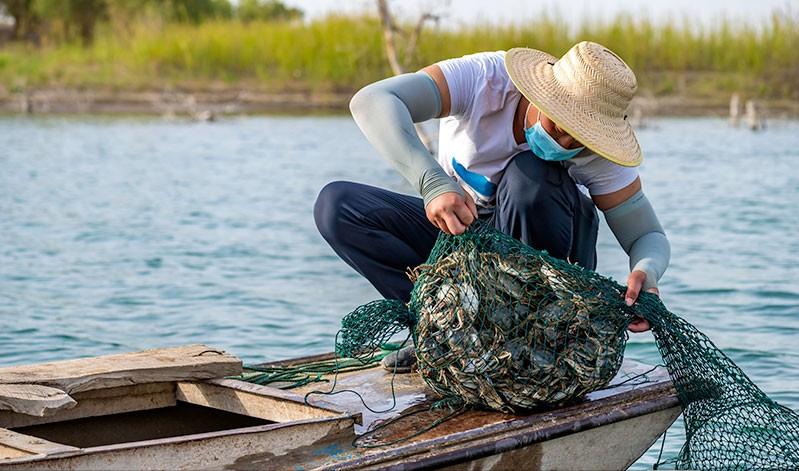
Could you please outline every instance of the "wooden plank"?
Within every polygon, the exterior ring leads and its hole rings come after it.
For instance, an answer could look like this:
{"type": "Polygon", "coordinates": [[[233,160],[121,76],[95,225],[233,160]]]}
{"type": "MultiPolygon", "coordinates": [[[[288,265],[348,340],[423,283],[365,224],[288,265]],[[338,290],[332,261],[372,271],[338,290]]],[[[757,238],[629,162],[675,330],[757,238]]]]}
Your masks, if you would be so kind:
{"type": "Polygon", "coordinates": [[[342,437],[348,441],[352,440],[352,418],[338,416],[334,418],[315,419],[289,424],[273,424],[223,431],[90,448],[73,453],[45,457],[35,456],[19,458],[14,460],[0,461],[0,469],[7,470],[128,470],[132,469],[145,470],[181,469],[186,470],[231,468],[236,469],[283,469],[287,467],[279,462],[296,449],[327,443],[332,437],[342,437]],[[261,465],[261,461],[271,461],[278,456],[277,463],[267,468],[261,465]]]}
{"type": "Polygon", "coordinates": [[[0,411],[0,427],[15,428],[83,418],[115,414],[166,407],[174,406],[176,402],[175,393],[175,383],[169,382],[127,386],[98,390],[87,391],[74,394],[73,398],[77,401],[77,406],[68,410],[63,410],[53,416],[37,417],[6,411],[0,411]]]}
{"type": "Polygon", "coordinates": [[[39,417],[52,415],[62,410],[71,408],[76,405],[76,401],[62,390],[46,386],[26,384],[0,384],[0,409],[9,410],[19,413],[39,417]]]}
{"type": "Polygon", "coordinates": [[[264,419],[275,422],[285,422],[316,418],[326,418],[340,415],[349,414],[338,410],[330,410],[322,407],[306,405],[301,397],[291,393],[274,388],[247,383],[236,380],[213,380],[213,382],[178,382],[176,394],[178,400],[190,403],[264,419]]]}
{"type": "Polygon", "coordinates": [[[12,448],[37,455],[59,455],[57,454],[79,451],[78,448],[51,442],[43,439],[22,434],[9,430],[0,428],[0,445],[12,448]]]}
{"type": "MultiPolygon", "coordinates": [[[[305,406],[310,406],[323,409],[336,414],[351,414],[349,411],[321,398],[317,395],[308,398],[308,403],[306,403],[304,394],[298,394],[292,390],[285,390],[265,385],[260,385],[236,379],[211,379],[203,382],[229,388],[252,393],[258,395],[265,395],[277,399],[293,402],[305,406]]],[[[355,414],[357,420],[360,420],[359,414],[355,414]]]]}
{"type": "Polygon", "coordinates": [[[37,384],[58,388],[69,394],[82,391],[145,383],[216,378],[240,374],[242,370],[241,360],[227,353],[200,344],[180,347],[150,350],[139,352],[63,361],[34,365],[0,368],[0,384],[37,384]]]}
{"type": "Polygon", "coordinates": [[[1,466],[4,460],[26,457],[31,456],[36,454],[34,453],[28,452],[4,445],[0,443],[0,464],[1,466]]]}
{"type": "Polygon", "coordinates": [[[147,395],[161,393],[170,393],[174,396],[176,382],[158,382],[156,383],[149,383],[118,387],[85,391],[73,394],[73,398],[80,404],[93,399],[118,399],[122,397],[147,395]]]}
{"type": "Polygon", "coordinates": [[[286,359],[267,362],[254,365],[256,367],[279,367],[299,365],[321,361],[332,360],[336,358],[336,354],[333,352],[329,352],[325,353],[299,357],[286,359]]]}

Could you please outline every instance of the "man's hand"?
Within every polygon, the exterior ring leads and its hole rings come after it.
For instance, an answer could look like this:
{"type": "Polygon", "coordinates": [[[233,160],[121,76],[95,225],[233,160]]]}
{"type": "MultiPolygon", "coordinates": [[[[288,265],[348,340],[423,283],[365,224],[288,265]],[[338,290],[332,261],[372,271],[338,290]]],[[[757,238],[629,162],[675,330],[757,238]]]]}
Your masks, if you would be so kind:
{"type": "MultiPolygon", "coordinates": [[[[637,299],[642,288],[643,284],[646,279],[646,273],[639,270],[634,270],[629,275],[627,281],[627,290],[625,296],[625,301],[628,306],[632,306],[637,299]]],[[[632,332],[643,332],[650,329],[649,323],[644,319],[639,317],[628,325],[628,329],[632,332]]],[[[654,287],[647,290],[659,296],[659,290],[654,287]]]]}
{"type": "Polygon", "coordinates": [[[458,235],[464,232],[469,225],[477,219],[477,211],[476,206],[470,194],[464,191],[464,197],[455,192],[446,192],[436,197],[428,203],[425,208],[426,216],[431,223],[447,234],[458,235]]]}

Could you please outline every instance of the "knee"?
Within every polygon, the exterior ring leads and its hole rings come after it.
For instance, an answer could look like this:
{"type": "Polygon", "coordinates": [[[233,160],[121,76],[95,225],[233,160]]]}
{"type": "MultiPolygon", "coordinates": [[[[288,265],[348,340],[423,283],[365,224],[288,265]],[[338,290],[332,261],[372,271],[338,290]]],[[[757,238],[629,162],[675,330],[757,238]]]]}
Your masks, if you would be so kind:
{"type": "Polygon", "coordinates": [[[317,197],[314,206],[314,219],[317,227],[321,235],[328,241],[337,239],[341,231],[343,218],[347,204],[351,200],[353,193],[352,188],[354,184],[344,181],[334,181],[324,186],[317,197]]]}

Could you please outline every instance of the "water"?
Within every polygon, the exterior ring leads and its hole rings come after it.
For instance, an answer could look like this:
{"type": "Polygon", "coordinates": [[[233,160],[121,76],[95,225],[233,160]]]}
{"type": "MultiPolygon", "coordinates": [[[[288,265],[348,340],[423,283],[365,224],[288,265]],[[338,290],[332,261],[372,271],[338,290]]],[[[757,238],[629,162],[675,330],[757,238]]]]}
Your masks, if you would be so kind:
{"type": "MultiPolygon", "coordinates": [[[[334,255],[315,230],[311,210],[317,192],[328,180],[351,179],[408,192],[408,186],[374,153],[348,117],[240,117],[209,124],[142,118],[0,118],[0,365],[29,363],[199,342],[227,349],[249,363],[329,351],[341,317],[357,305],[378,298],[377,292],[334,255]]],[[[672,263],[661,284],[662,296],[671,310],[685,317],[714,340],[769,396],[789,407],[799,410],[799,211],[799,122],[775,122],[763,133],[734,129],[719,119],[660,119],[638,133],[647,160],[641,169],[644,187],[668,233],[672,246],[672,263]]],[[[600,233],[598,270],[622,281],[627,275],[626,257],[604,225],[600,233]]],[[[627,356],[650,363],[661,362],[650,333],[631,335],[627,356]]],[[[682,430],[673,426],[666,444],[666,456],[676,453],[682,430]]],[[[635,467],[644,468],[653,464],[658,450],[652,449],[635,467]]]]}

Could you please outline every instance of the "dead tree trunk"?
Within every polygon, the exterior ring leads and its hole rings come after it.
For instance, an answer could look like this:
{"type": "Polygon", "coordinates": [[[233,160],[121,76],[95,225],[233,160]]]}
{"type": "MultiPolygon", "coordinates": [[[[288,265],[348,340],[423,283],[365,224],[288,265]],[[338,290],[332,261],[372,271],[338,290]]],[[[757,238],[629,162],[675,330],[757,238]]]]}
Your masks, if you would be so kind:
{"type": "Polygon", "coordinates": [[[400,62],[397,52],[395,40],[395,34],[397,29],[390,11],[387,0],[377,0],[379,14],[383,30],[384,42],[387,58],[392,71],[396,75],[404,74],[404,68],[400,62]]]}

